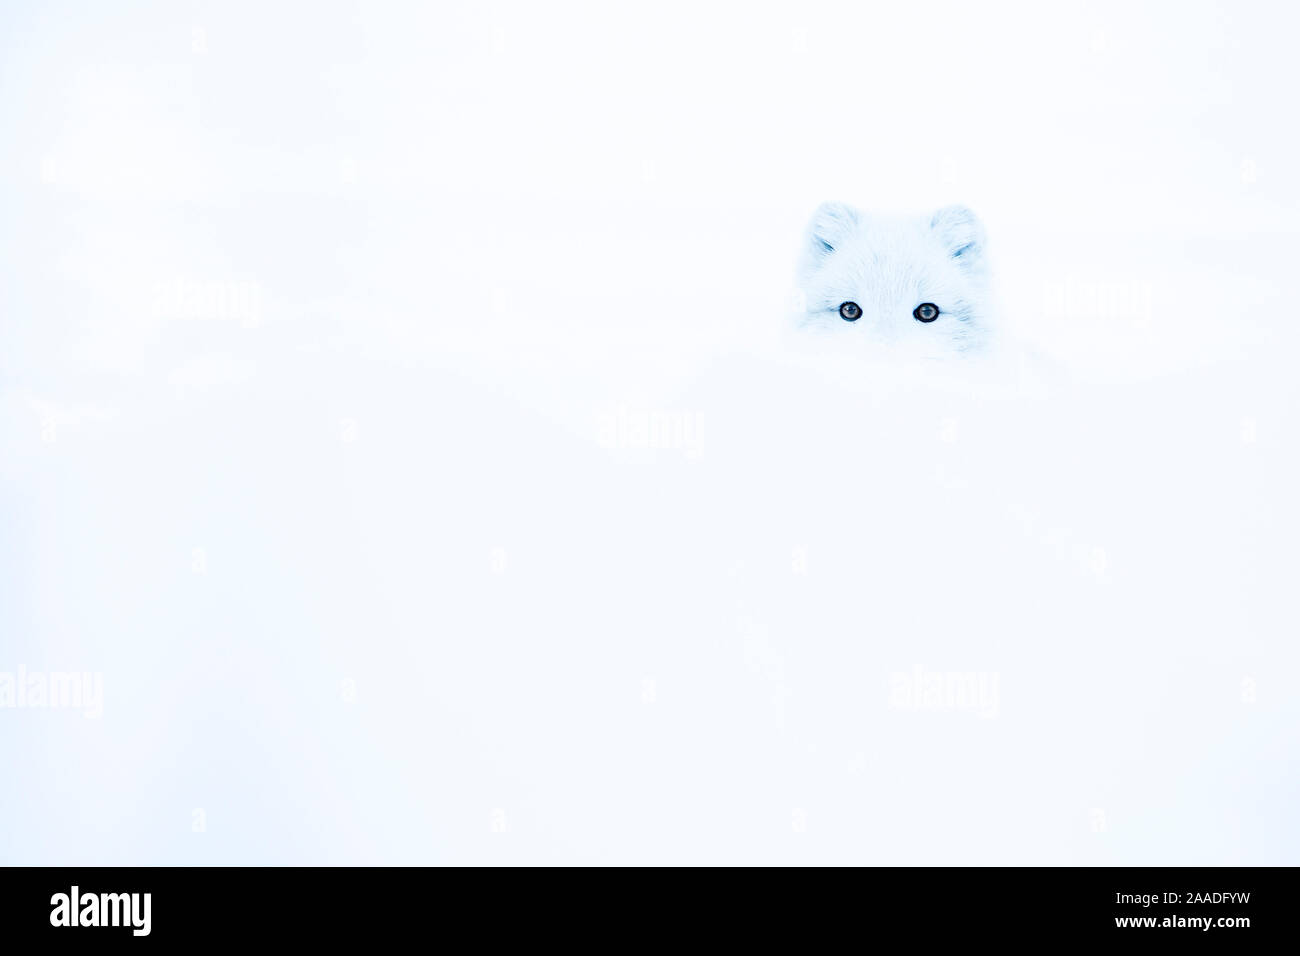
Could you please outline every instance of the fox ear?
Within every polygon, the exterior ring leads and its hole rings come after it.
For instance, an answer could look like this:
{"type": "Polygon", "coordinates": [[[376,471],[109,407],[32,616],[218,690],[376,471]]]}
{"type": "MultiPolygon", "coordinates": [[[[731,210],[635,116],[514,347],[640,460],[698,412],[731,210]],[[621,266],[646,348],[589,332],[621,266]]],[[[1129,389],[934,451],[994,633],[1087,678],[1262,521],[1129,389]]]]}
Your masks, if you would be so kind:
{"type": "Polygon", "coordinates": [[[971,210],[963,206],[953,205],[938,210],[931,219],[931,228],[952,258],[965,267],[977,268],[982,264],[986,239],[983,224],[971,210]]]}
{"type": "Polygon", "coordinates": [[[852,232],[859,224],[859,212],[846,204],[838,202],[825,202],[818,207],[813,216],[808,229],[808,252],[816,256],[825,256],[834,251],[852,232]]]}

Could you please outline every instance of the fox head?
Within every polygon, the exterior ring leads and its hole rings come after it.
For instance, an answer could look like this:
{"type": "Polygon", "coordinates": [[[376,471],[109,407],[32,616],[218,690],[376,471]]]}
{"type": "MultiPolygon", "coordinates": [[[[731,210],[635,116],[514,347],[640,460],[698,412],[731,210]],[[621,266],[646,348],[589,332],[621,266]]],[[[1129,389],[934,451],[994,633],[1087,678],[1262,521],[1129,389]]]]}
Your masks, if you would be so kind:
{"type": "Polygon", "coordinates": [[[948,206],[927,217],[890,218],[867,215],[844,203],[825,203],[817,209],[806,232],[799,274],[800,308],[797,321],[799,328],[836,337],[845,349],[878,351],[897,350],[913,357],[934,358],[964,355],[981,349],[989,342],[985,229],[975,214],[963,206],[948,206]]]}

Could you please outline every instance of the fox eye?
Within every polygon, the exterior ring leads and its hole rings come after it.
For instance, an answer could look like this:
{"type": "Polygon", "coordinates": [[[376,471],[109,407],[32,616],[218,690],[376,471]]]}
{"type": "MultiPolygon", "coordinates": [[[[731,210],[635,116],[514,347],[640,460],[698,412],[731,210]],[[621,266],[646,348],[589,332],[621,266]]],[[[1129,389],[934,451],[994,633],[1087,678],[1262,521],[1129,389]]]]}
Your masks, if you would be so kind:
{"type": "Polygon", "coordinates": [[[839,313],[843,319],[850,322],[855,321],[861,317],[862,311],[860,307],[856,302],[846,301],[839,306],[839,313]]]}
{"type": "Polygon", "coordinates": [[[927,323],[935,321],[941,312],[935,304],[926,302],[919,305],[913,311],[914,318],[920,322],[927,323]]]}

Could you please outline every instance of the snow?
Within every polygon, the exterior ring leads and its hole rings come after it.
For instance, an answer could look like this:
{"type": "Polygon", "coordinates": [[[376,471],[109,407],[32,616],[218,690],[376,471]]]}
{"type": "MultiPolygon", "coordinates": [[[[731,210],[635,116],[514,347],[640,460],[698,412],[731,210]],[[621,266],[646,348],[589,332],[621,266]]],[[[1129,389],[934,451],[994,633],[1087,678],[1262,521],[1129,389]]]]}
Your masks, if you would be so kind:
{"type": "Polygon", "coordinates": [[[6,6],[0,108],[6,146],[0,170],[1,671],[102,673],[103,714],[0,705],[5,863],[522,863],[1293,864],[1297,861],[1296,432],[1296,138],[1281,101],[1295,80],[1284,39],[1295,26],[1224,4],[1074,7],[930,5],[648,6],[631,15],[598,5],[220,4],[190,9],[6,6]],[[791,334],[786,321],[801,232],[824,199],[913,213],[965,202],[986,221],[1006,346],[994,361],[898,367],[791,334]]]}

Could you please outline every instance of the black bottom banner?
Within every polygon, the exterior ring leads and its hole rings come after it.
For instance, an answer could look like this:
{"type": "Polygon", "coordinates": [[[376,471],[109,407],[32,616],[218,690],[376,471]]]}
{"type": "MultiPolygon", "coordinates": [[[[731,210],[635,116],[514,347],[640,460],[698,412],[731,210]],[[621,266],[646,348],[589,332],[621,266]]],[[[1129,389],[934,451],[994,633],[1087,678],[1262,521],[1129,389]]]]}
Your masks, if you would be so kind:
{"type": "Polygon", "coordinates": [[[415,868],[10,868],[1,870],[0,922],[6,942],[57,943],[60,936],[93,945],[114,939],[147,946],[149,941],[216,943],[321,941],[331,944],[401,942],[442,924],[451,932],[499,932],[503,927],[531,925],[539,943],[559,929],[598,941],[614,926],[647,938],[668,927],[699,938],[752,928],[764,943],[780,928],[801,942],[831,941],[849,930],[865,942],[910,939],[935,944],[1132,939],[1137,945],[1184,945],[1194,939],[1228,947],[1287,941],[1295,934],[1292,869],[1185,868],[1063,869],[867,869],[824,874],[812,885],[748,887],[749,875],[734,875],[727,889],[691,887],[689,875],[657,889],[647,884],[656,877],[623,873],[602,878],[602,890],[585,889],[580,873],[570,891],[560,895],[554,876],[536,885],[529,875],[488,877],[415,868]]]}

